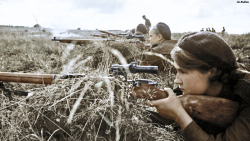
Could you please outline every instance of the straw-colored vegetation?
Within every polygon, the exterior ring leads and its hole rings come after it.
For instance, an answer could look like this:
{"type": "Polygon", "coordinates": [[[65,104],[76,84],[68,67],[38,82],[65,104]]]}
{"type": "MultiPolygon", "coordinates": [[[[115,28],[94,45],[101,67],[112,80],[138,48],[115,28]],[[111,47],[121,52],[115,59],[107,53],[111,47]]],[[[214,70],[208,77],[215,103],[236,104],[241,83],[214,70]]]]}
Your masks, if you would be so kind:
{"type": "MultiPolygon", "coordinates": [[[[77,78],[64,80],[56,84],[46,85],[15,83],[4,83],[5,87],[15,90],[22,90],[30,92],[28,96],[17,96],[12,94],[12,100],[2,89],[0,96],[1,100],[0,109],[0,140],[62,140],[72,141],[81,140],[111,140],[131,141],[134,140],[183,140],[181,131],[174,129],[171,125],[164,128],[161,128],[151,124],[146,110],[156,110],[146,106],[144,100],[136,100],[129,97],[130,85],[122,81],[121,77],[111,75],[111,64],[120,64],[123,58],[129,63],[133,61],[140,62],[143,57],[143,51],[139,50],[134,43],[125,39],[122,41],[96,41],[82,46],[51,41],[52,33],[46,30],[38,30],[34,28],[14,27],[0,27],[0,68],[0,72],[16,72],[44,74],[84,74],[83,78],[77,78]],[[118,50],[123,56],[116,53],[118,50]]],[[[244,35],[227,35],[224,37],[234,49],[236,55],[242,67],[249,70],[250,34],[244,35]]],[[[158,82],[159,88],[172,87],[173,84],[174,74],[162,75],[159,76],[150,74],[130,74],[127,78],[132,79],[142,78],[154,80],[158,82]]],[[[174,34],[173,38],[178,39],[183,34],[174,34]]]]}

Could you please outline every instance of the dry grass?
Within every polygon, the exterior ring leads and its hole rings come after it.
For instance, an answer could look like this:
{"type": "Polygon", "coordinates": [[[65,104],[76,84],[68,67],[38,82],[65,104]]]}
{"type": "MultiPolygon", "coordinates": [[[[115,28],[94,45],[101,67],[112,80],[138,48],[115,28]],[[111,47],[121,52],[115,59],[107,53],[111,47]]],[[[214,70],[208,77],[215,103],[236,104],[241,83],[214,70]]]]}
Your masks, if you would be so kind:
{"type": "MultiPolygon", "coordinates": [[[[144,109],[149,109],[142,100],[131,99],[128,95],[129,85],[125,83],[118,77],[113,77],[110,71],[112,64],[121,64],[124,60],[128,63],[134,61],[140,61],[143,56],[142,51],[136,48],[135,44],[128,41],[110,41],[108,42],[98,41],[88,44],[82,46],[69,44],[65,44],[51,41],[52,35],[51,33],[33,29],[16,28],[12,30],[4,28],[0,28],[0,45],[1,67],[0,71],[5,72],[20,72],[58,74],[71,73],[86,74],[86,77],[65,80],[59,83],[51,85],[42,85],[14,83],[5,83],[5,86],[13,89],[29,91],[30,95],[28,97],[14,96],[12,102],[2,90],[0,97],[2,101],[0,105],[0,140],[37,140],[41,141],[48,140],[70,140],[74,141],[79,140],[120,140],[124,141],[139,140],[183,140],[182,136],[180,131],[176,131],[170,126],[165,129],[157,127],[149,123],[148,113],[144,109]],[[116,51],[120,52],[124,58],[117,54],[116,51]]],[[[250,35],[227,35],[225,38],[232,46],[237,44],[236,52],[242,64],[249,68],[249,43],[245,43],[249,41],[250,35]],[[242,40],[243,44],[238,45],[238,40],[242,40]]],[[[174,75],[170,74],[167,76],[159,76],[148,74],[135,74],[127,76],[130,78],[128,79],[139,78],[151,79],[158,82],[160,88],[172,86],[174,75]]]]}

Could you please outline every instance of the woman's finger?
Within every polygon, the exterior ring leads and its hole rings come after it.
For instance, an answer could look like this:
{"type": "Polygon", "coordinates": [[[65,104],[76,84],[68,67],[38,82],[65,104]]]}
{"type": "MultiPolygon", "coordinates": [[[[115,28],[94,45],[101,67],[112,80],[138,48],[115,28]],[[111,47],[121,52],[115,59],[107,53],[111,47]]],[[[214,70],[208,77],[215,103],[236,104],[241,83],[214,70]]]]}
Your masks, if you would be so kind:
{"type": "Polygon", "coordinates": [[[155,105],[149,100],[148,100],[144,103],[148,106],[151,107],[156,107],[156,105],[155,105]]]}
{"type": "Polygon", "coordinates": [[[150,107],[157,107],[157,105],[162,104],[165,99],[166,98],[162,99],[156,100],[151,100],[150,103],[152,106],[150,107]]]}
{"type": "Polygon", "coordinates": [[[164,92],[165,90],[167,92],[169,96],[174,94],[173,90],[170,88],[164,88],[164,92]]]}

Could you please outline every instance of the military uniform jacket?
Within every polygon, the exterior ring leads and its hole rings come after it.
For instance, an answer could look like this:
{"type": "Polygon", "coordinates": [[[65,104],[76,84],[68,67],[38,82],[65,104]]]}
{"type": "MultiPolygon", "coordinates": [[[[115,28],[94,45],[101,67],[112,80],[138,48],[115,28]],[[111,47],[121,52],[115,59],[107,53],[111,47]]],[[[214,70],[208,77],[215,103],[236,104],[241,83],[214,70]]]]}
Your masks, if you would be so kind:
{"type": "Polygon", "coordinates": [[[152,53],[157,53],[154,55],[147,55],[145,58],[141,63],[141,65],[152,66],[158,66],[158,70],[161,71],[166,71],[168,69],[169,65],[169,63],[165,60],[159,56],[157,56],[157,54],[161,54],[162,55],[168,59],[172,58],[170,57],[170,53],[174,46],[177,42],[176,40],[166,40],[164,41],[160,44],[155,47],[154,46],[151,50],[152,53]]]}
{"type": "Polygon", "coordinates": [[[240,74],[242,76],[233,87],[224,87],[220,95],[222,97],[238,101],[239,99],[235,97],[240,97],[240,107],[238,115],[231,125],[223,131],[214,135],[204,131],[199,124],[196,123],[196,121],[191,122],[184,130],[184,136],[185,140],[190,141],[249,141],[250,139],[250,74],[249,72],[245,72],[240,74]],[[230,97],[225,97],[225,95],[227,95],[230,97]],[[229,89],[230,91],[231,89],[231,95],[230,93],[229,89]],[[227,94],[224,93],[226,92],[227,94]]]}

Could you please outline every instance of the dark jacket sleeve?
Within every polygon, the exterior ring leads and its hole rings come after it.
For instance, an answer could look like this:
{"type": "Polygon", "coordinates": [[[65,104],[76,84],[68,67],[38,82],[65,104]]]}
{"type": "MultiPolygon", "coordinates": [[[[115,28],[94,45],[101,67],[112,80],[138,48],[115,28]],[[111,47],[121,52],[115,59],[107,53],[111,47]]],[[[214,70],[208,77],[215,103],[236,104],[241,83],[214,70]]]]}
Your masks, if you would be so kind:
{"type": "Polygon", "coordinates": [[[153,55],[147,55],[145,59],[141,62],[141,65],[154,66],[161,66],[163,59],[160,58],[160,57],[153,55]]]}
{"type": "Polygon", "coordinates": [[[241,111],[239,115],[235,120],[231,126],[227,128],[225,132],[220,133],[215,136],[214,135],[210,135],[203,131],[198,124],[194,121],[189,124],[184,130],[184,136],[186,141],[246,141],[250,140],[250,108],[248,104],[248,107],[246,107],[241,111]]]}
{"type": "MultiPolygon", "coordinates": [[[[168,64],[167,61],[166,61],[159,56],[152,54],[154,55],[146,55],[146,57],[141,63],[141,65],[152,66],[158,66],[158,70],[161,71],[165,71],[167,66],[168,67],[170,67],[166,64],[168,64]]],[[[157,54],[162,55],[167,58],[170,59],[170,52],[173,47],[172,45],[167,42],[169,41],[166,41],[164,42],[151,50],[152,53],[156,53],[157,54]]]]}
{"type": "Polygon", "coordinates": [[[211,135],[207,134],[204,130],[202,130],[200,126],[194,121],[187,126],[184,130],[184,136],[187,141],[249,141],[250,139],[250,89],[250,73],[246,74],[244,79],[240,79],[235,87],[234,94],[239,95],[242,99],[243,100],[240,107],[239,114],[234,121],[225,131],[225,132],[218,133],[217,135],[211,135]]]}

